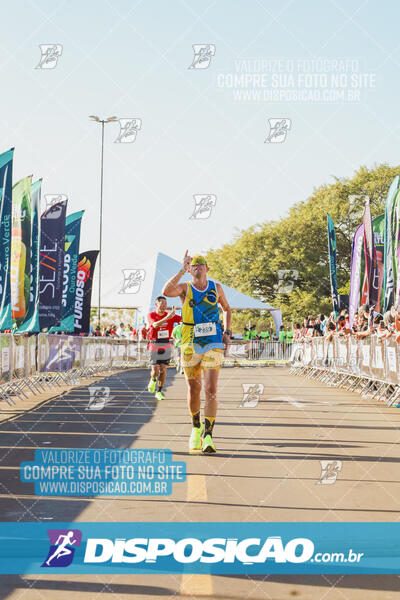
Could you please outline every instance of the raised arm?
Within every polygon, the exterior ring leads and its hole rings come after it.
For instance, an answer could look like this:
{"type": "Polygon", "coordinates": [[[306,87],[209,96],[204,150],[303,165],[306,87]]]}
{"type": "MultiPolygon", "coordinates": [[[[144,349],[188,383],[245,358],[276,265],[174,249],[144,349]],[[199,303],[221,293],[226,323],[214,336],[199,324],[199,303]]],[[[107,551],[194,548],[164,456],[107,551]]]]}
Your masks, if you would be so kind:
{"type": "Polygon", "coordinates": [[[150,315],[149,314],[148,319],[149,325],[155,328],[159,327],[163,325],[170,319],[174,317],[176,313],[176,310],[174,306],[171,311],[167,313],[167,315],[161,319],[157,321],[156,321],[150,317],[150,315]]]}
{"type": "Polygon", "coordinates": [[[182,277],[187,271],[190,265],[191,260],[191,256],[188,255],[188,251],[187,249],[183,261],[182,267],[179,272],[167,281],[163,288],[162,293],[164,295],[167,297],[175,297],[179,296],[184,302],[186,291],[186,283],[178,283],[182,277]]]}

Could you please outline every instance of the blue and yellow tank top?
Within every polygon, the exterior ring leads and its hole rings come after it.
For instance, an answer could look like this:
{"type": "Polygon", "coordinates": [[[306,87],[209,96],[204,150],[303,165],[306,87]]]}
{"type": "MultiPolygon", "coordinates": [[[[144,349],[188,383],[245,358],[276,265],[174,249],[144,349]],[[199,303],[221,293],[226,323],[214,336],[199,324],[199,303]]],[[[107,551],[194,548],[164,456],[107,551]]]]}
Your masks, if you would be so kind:
{"type": "Polygon", "coordinates": [[[215,282],[209,279],[207,289],[201,291],[194,287],[193,283],[187,283],[187,288],[186,297],[182,307],[182,348],[184,352],[190,352],[203,353],[210,349],[219,348],[223,349],[222,338],[222,328],[219,320],[218,295],[215,282]]]}

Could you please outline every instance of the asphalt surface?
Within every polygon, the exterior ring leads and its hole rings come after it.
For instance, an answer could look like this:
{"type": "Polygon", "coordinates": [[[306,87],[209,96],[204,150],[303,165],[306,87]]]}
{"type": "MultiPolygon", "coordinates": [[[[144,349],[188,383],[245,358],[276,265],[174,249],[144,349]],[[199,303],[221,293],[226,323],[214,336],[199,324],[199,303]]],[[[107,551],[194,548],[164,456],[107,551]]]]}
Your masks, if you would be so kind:
{"type": "MultiPolygon", "coordinates": [[[[279,521],[398,521],[400,505],[400,474],[399,470],[400,412],[354,394],[291,375],[282,367],[262,368],[227,368],[220,371],[219,410],[214,433],[218,453],[214,455],[188,455],[187,444],[191,428],[186,406],[185,379],[171,368],[168,372],[165,401],[157,403],[147,391],[148,371],[141,369],[114,374],[92,385],[109,387],[112,398],[101,410],[88,410],[89,394],[87,385],[76,386],[54,398],[17,403],[17,410],[4,407],[0,424],[0,521],[76,521],[160,522],[279,521]],[[174,484],[172,496],[163,497],[113,497],[71,498],[34,496],[33,484],[20,482],[19,466],[22,461],[32,460],[35,448],[167,448],[172,450],[174,459],[187,462],[187,482],[174,484]],[[320,461],[337,460],[337,478],[334,484],[322,484],[324,477],[320,461]],[[247,394],[249,384],[259,390],[259,398],[247,394]]],[[[136,575],[4,576],[0,577],[0,599],[48,600],[115,599],[191,598],[228,599],[334,599],[363,600],[400,598],[400,578],[396,576],[280,576],[136,575]]]]}

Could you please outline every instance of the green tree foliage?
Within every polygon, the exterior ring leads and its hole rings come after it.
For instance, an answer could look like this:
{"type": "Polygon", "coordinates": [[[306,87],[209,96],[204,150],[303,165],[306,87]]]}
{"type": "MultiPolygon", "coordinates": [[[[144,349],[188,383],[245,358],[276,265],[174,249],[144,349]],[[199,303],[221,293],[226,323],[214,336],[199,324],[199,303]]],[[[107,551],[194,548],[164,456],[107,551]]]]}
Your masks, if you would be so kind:
{"type": "MultiPolygon", "coordinates": [[[[326,214],[330,213],[336,227],[338,288],[348,289],[353,235],[361,220],[366,195],[370,198],[372,217],[376,216],[384,211],[386,195],[391,182],[400,171],[400,166],[392,167],[382,164],[370,169],[362,165],[352,178],[334,178],[334,182],[317,187],[308,199],[297,203],[290,208],[288,216],[278,221],[271,221],[258,224],[237,233],[233,242],[208,252],[207,257],[210,267],[210,275],[228,285],[282,309],[285,324],[298,321],[308,314],[329,313],[332,309],[330,286],[326,214]],[[280,293],[278,270],[299,271],[291,293],[280,293]]],[[[234,329],[239,332],[252,314],[252,323],[256,323],[261,314],[254,311],[246,315],[239,313],[234,317],[234,329]]]]}
{"type": "Polygon", "coordinates": [[[252,325],[256,325],[256,331],[259,332],[263,330],[275,331],[275,328],[273,319],[268,312],[264,311],[250,310],[234,310],[232,318],[232,330],[236,333],[243,333],[245,327],[252,325]]]}

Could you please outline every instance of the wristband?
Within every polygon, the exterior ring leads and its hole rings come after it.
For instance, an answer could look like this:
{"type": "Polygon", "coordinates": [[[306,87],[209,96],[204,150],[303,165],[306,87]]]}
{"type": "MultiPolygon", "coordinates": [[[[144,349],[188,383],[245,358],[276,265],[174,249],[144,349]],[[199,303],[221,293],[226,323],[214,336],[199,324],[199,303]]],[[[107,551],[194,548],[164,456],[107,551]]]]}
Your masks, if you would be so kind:
{"type": "Polygon", "coordinates": [[[187,272],[182,268],[181,267],[180,272],[181,274],[185,274],[187,272]]]}

